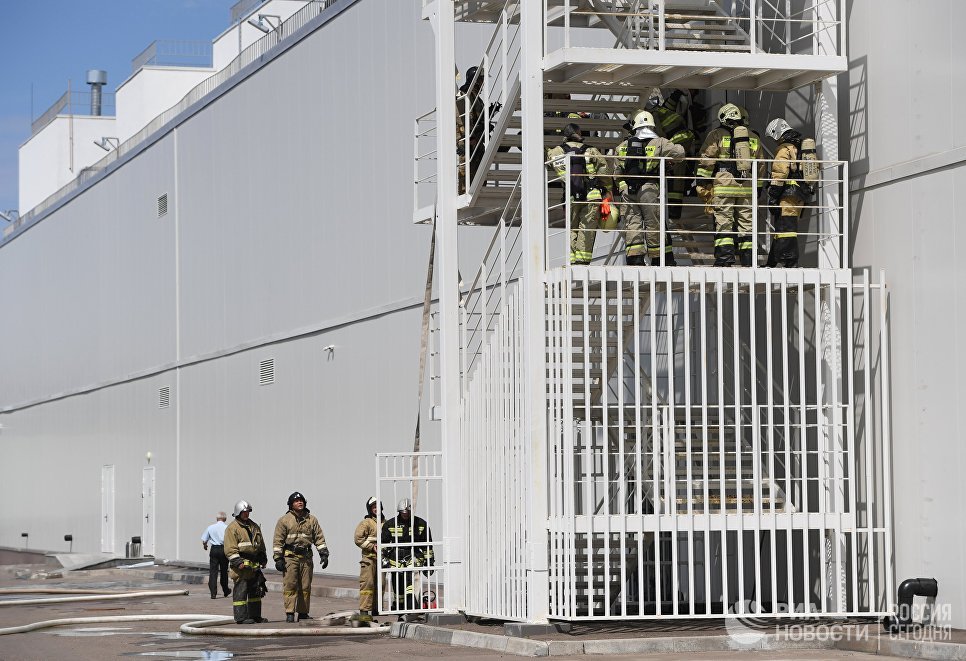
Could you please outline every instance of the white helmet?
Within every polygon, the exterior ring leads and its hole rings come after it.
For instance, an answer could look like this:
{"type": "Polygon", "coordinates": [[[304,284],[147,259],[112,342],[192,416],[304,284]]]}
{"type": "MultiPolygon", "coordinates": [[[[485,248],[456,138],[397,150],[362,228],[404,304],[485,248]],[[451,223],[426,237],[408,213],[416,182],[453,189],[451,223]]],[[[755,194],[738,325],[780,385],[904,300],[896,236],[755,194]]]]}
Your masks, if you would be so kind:
{"type": "Polygon", "coordinates": [[[742,115],[741,110],[736,104],[729,103],[722,106],[719,110],[718,115],[718,119],[721,124],[734,126],[742,123],[743,118],[742,115]]]}
{"type": "Polygon", "coordinates": [[[774,118],[768,125],[765,132],[767,136],[778,142],[779,142],[781,138],[787,131],[791,130],[791,126],[782,118],[774,118]]]}
{"type": "Polygon", "coordinates": [[[635,114],[632,129],[634,131],[643,128],[650,128],[652,131],[656,129],[656,122],[651,112],[645,110],[635,114]]]}
{"type": "Polygon", "coordinates": [[[411,510],[411,500],[408,498],[400,499],[397,505],[397,512],[408,511],[406,510],[411,510]]]}
{"type": "Polygon", "coordinates": [[[252,512],[253,510],[252,506],[247,501],[243,500],[239,500],[235,505],[233,511],[233,517],[238,517],[243,511],[252,512]]]}

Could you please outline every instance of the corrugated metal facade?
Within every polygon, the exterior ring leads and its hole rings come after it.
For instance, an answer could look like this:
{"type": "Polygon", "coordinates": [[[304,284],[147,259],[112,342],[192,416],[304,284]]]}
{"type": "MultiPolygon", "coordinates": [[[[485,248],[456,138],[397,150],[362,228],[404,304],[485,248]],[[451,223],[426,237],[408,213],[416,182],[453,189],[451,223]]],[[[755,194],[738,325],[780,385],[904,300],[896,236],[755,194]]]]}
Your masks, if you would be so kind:
{"type": "Polygon", "coordinates": [[[887,11],[875,0],[849,2],[850,68],[847,85],[839,83],[845,105],[840,112],[844,154],[850,154],[853,176],[851,200],[855,241],[854,264],[887,270],[891,294],[892,417],[894,449],[896,579],[925,576],[938,578],[941,600],[952,604],[953,626],[966,627],[966,534],[960,512],[966,490],[958,476],[966,472],[966,423],[962,411],[966,357],[960,340],[966,312],[966,264],[957,256],[964,219],[962,191],[966,189],[966,126],[960,117],[966,102],[966,46],[950,27],[966,21],[966,6],[954,0],[924,3],[901,3],[887,11]]]}
{"type": "MultiPolygon", "coordinates": [[[[420,313],[430,229],[412,224],[411,123],[433,103],[433,37],[414,2],[358,2],[258,70],[110,175],[1,248],[0,278],[12,284],[0,293],[5,348],[0,354],[0,400],[4,459],[0,473],[0,545],[18,546],[25,530],[33,547],[55,549],[72,532],[75,552],[100,550],[101,465],[116,465],[116,550],[141,530],[141,473],[147,451],[157,474],[157,556],[201,560],[205,555],[198,540],[215,513],[242,497],[254,502],[254,519],[271,530],[291,490],[304,491],[331,541],[333,571],[352,575],[359,555],[350,536],[375,485],[373,453],[411,449],[415,419],[420,313]],[[275,358],[275,384],[259,386],[259,362],[275,358]],[[161,387],[171,388],[170,407],[158,408],[161,387]],[[167,215],[158,217],[158,197],[167,194],[167,215]],[[44,494],[44,515],[39,519],[37,494],[44,494]]],[[[438,447],[438,427],[424,424],[424,448],[438,447]]]]}

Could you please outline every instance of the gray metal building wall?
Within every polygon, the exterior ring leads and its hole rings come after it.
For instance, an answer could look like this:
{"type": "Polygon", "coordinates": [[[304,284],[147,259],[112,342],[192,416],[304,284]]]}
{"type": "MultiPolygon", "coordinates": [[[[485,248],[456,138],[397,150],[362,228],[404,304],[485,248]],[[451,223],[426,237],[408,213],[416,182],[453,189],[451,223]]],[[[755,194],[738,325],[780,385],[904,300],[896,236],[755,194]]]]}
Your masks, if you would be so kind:
{"type": "MultiPolygon", "coordinates": [[[[0,442],[0,545],[18,546],[25,530],[34,548],[61,548],[64,533],[73,533],[75,552],[100,549],[100,466],[116,465],[116,548],[141,531],[141,471],[150,450],[157,473],[157,556],[200,560],[205,557],[198,539],[216,510],[230,508],[239,497],[253,501],[255,518],[270,532],[291,490],[304,490],[334,549],[330,571],[354,574],[358,555],[350,536],[374,487],[374,452],[411,449],[415,419],[420,311],[430,232],[411,223],[412,120],[433,105],[433,40],[430,25],[419,20],[420,0],[387,3],[375,0],[351,3],[343,13],[258,69],[117,170],[0,249],[4,346],[0,354],[0,442]],[[276,359],[276,383],[259,386],[259,360],[276,359]],[[158,389],[171,387],[171,408],[158,408],[158,389]],[[168,215],[158,218],[157,198],[168,193],[168,215]]],[[[438,448],[437,426],[424,425],[424,449],[438,448]]]]}
{"type": "Polygon", "coordinates": [[[841,83],[843,154],[851,154],[853,180],[851,197],[855,244],[854,265],[885,270],[891,293],[892,426],[894,469],[896,579],[925,576],[939,579],[941,601],[952,604],[953,626],[966,627],[966,533],[961,512],[966,493],[961,475],[966,472],[966,422],[961,404],[966,396],[966,358],[961,339],[966,321],[966,265],[959,254],[964,220],[963,192],[966,188],[966,127],[961,116],[966,101],[966,45],[954,28],[966,21],[966,5],[956,0],[884,3],[877,0],[855,0],[849,3],[850,73],[841,83]]]}

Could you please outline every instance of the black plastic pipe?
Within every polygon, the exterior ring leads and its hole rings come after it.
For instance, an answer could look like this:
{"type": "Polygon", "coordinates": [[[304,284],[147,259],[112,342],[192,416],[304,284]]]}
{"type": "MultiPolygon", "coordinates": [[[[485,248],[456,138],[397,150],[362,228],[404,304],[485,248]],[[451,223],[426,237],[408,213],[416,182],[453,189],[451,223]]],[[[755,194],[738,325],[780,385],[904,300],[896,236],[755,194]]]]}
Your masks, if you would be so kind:
{"type": "Polygon", "coordinates": [[[938,594],[938,581],[933,578],[916,578],[904,580],[897,589],[897,610],[896,615],[886,616],[882,623],[884,628],[891,632],[895,633],[908,628],[926,624],[913,622],[912,611],[914,597],[936,598],[938,594]]]}

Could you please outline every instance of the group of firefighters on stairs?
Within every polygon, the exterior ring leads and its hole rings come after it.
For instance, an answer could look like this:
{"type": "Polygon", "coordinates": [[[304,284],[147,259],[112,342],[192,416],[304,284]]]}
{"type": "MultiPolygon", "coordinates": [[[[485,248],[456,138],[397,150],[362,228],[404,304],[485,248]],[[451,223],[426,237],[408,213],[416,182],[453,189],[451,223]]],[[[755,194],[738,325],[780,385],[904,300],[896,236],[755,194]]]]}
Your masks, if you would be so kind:
{"type": "MultiPolygon", "coordinates": [[[[613,230],[623,218],[627,265],[661,265],[676,266],[671,235],[665,231],[662,244],[660,228],[660,162],[664,159],[668,219],[679,219],[689,179],[685,160],[697,142],[697,136],[677,110],[680,91],[665,99],[659,88],[653,88],[643,109],[634,111],[625,127],[629,135],[609,158],[596,148],[585,143],[579,124],[571,123],[562,129],[563,143],[548,150],[548,161],[560,180],[567,178],[569,161],[570,223],[570,264],[590,264],[597,230],[613,230]]],[[[774,232],[766,266],[798,267],[798,220],[819,176],[814,140],[805,138],[780,117],[770,121],[765,133],[780,145],[768,176],[760,135],[750,129],[747,110],[728,102],[718,110],[719,127],[709,132],[698,152],[695,189],[705,203],[705,211],[714,217],[714,266],[752,266],[753,244],[753,198],[765,190],[774,232]],[[752,170],[757,162],[758,191],[752,189],[752,170]]]]}
{"type": "MultiPolygon", "coordinates": [[[[387,522],[375,497],[366,502],[366,514],[355,530],[354,541],[363,554],[360,563],[360,613],[352,619],[369,623],[378,612],[375,601],[375,589],[380,566],[387,571],[396,610],[411,610],[415,608],[414,586],[416,570],[431,575],[434,562],[431,532],[426,520],[412,514],[412,503],[407,497],[398,502],[397,516],[387,522]],[[383,544],[381,563],[379,559],[379,544],[383,544]]],[[[288,510],[277,522],[273,537],[273,557],[275,569],[283,574],[282,590],[287,623],[313,619],[309,614],[314,563],[312,547],[318,552],[321,569],[328,567],[329,553],[321,526],[306,506],[306,497],[296,490],[287,499],[288,510]]],[[[233,618],[238,625],[268,622],[262,615],[262,597],[267,593],[266,580],[261,570],[268,564],[266,545],[259,525],[250,518],[252,507],[248,501],[239,500],[233,510],[233,520],[224,531],[224,551],[229,563],[229,575],[233,582],[233,618]]]]}

